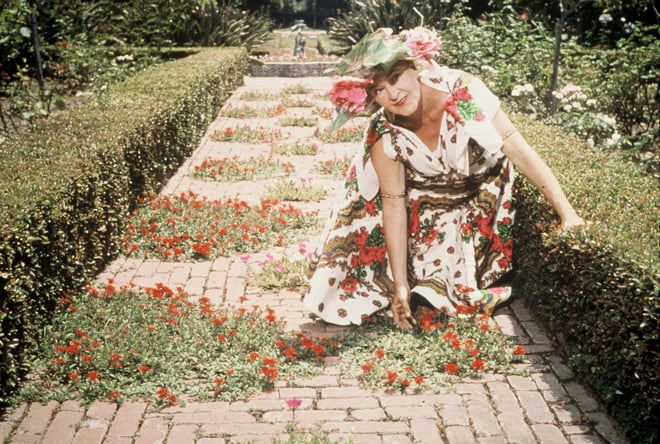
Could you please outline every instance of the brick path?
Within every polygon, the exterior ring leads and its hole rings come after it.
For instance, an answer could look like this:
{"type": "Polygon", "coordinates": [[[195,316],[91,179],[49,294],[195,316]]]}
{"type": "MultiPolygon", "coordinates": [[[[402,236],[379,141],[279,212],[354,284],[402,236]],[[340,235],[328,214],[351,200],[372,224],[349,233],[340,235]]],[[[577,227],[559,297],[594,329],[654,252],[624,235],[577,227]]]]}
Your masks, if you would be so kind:
{"type": "MultiPolygon", "coordinates": [[[[354,381],[341,376],[336,358],[328,358],[324,374],[299,380],[292,387],[280,383],[274,390],[240,402],[194,402],[156,412],[145,402],[128,402],[121,405],[100,401],[86,408],[74,401],[22,405],[8,413],[0,423],[0,439],[5,443],[145,444],[149,443],[200,444],[245,442],[268,443],[274,438],[289,438],[285,432],[291,413],[284,400],[294,397],[304,400],[295,417],[298,426],[312,428],[319,425],[336,442],[373,443],[574,443],[624,443],[624,439],[602,408],[556,353],[551,343],[519,299],[497,311],[493,319],[507,334],[516,335],[529,354],[527,363],[520,365],[528,370],[529,376],[485,375],[456,384],[455,389],[434,393],[406,394],[364,390],[354,381]]],[[[235,256],[199,263],[176,263],[124,258],[116,259],[97,279],[102,282],[112,277],[117,285],[128,283],[150,286],[160,282],[172,287],[181,286],[191,295],[205,295],[217,303],[237,305],[243,295],[273,309],[286,319],[289,328],[328,336],[343,329],[313,322],[301,308],[301,293],[288,290],[271,293],[247,285],[245,275],[251,261],[262,260],[254,254],[247,264],[235,256]]],[[[247,182],[232,184],[217,184],[192,180],[188,174],[193,166],[208,157],[248,156],[269,155],[270,146],[212,142],[208,137],[214,130],[249,122],[219,117],[210,126],[207,134],[191,157],[171,180],[163,193],[174,194],[190,190],[213,199],[235,197],[256,204],[268,182],[247,182]]],[[[302,84],[321,93],[329,88],[329,79],[323,77],[295,79],[246,77],[245,85],[232,96],[230,103],[238,106],[240,94],[247,90],[279,90],[285,86],[302,84]]],[[[356,144],[327,144],[321,146],[317,156],[296,156],[296,176],[304,177],[318,161],[349,154],[356,144]]],[[[304,209],[318,209],[322,218],[329,210],[332,197],[340,182],[315,177],[316,184],[324,183],[330,190],[328,199],[304,209]]],[[[291,138],[311,137],[313,128],[291,129],[291,138]]],[[[278,119],[255,119],[249,124],[263,126],[276,125],[278,119]]],[[[309,112],[309,108],[289,109],[289,114],[301,116],[309,112]]],[[[327,101],[310,96],[322,106],[329,107],[327,101]]],[[[308,249],[314,248],[315,238],[307,241],[308,249]]]]}

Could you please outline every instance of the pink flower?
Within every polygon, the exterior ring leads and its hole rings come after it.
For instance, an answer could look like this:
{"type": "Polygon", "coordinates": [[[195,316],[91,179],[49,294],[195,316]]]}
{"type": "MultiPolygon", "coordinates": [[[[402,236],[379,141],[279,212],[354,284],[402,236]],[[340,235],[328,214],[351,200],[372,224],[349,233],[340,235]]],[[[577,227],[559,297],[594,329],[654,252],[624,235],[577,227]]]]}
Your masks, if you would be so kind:
{"type": "Polygon", "coordinates": [[[405,44],[411,51],[414,58],[423,64],[427,68],[431,68],[430,60],[439,54],[441,43],[440,39],[436,33],[428,29],[421,27],[416,27],[416,28],[402,32],[403,36],[406,40],[405,44]]]}
{"type": "Polygon", "coordinates": [[[352,114],[356,114],[364,110],[366,106],[366,86],[370,84],[372,80],[346,76],[341,77],[335,76],[332,80],[332,87],[329,93],[331,102],[336,106],[338,106],[352,114]]]}
{"type": "Polygon", "coordinates": [[[287,406],[293,409],[299,408],[302,402],[302,400],[301,399],[293,398],[291,399],[287,399],[286,402],[287,406]]]}

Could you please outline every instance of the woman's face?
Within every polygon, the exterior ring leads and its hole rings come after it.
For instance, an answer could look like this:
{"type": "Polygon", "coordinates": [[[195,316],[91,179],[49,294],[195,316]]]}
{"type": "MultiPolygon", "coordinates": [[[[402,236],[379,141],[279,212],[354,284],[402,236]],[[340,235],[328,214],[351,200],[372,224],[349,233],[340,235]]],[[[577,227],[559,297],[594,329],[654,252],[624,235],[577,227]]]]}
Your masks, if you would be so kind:
{"type": "Polygon", "coordinates": [[[410,62],[406,61],[398,61],[387,74],[376,77],[370,86],[368,92],[377,104],[383,107],[387,111],[402,116],[410,116],[417,110],[421,104],[421,91],[418,79],[418,72],[410,62]]]}

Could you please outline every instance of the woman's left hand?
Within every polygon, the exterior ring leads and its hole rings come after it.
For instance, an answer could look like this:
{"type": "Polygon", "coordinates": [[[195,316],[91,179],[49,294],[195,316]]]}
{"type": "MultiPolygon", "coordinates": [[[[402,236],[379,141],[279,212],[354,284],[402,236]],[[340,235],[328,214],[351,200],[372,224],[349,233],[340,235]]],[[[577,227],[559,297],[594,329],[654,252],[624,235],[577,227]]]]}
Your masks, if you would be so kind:
{"type": "Polygon", "coordinates": [[[588,225],[581,217],[575,214],[563,219],[561,223],[561,229],[565,231],[569,231],[575,228],[580,227],[584,227],[588,225]]]}

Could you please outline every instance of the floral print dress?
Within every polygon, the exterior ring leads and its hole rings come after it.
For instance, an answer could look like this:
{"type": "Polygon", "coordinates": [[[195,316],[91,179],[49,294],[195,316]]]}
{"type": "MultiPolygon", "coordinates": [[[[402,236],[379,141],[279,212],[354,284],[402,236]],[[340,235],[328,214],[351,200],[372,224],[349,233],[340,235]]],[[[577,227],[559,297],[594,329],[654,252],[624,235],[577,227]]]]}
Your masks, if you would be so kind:
{"type": "Polygon", "coordinates": [[[427,85],[448,93],[437,149],[433,152],[412,132],[389,122],[381,110],[373,115],[367,127],[360,149],[347,173],[344,187],[325,227],[310,269],[310,290],[304,299],[305,307],[328,323],[341,325],[360,324],[376,312],[388,309],[393,288],[386,250],[377,177],[370,159],[370,148],[381,137],[387,156],[404,163],[406,178],[408,222],[408,279],[412,291],[424,297],[434,306],[452,313],[457,304],[470,304],[467,295],[471,290],[486,288],[511,269],[512,242],[511,235],[514,216],[512,198],[514,167],[501,151],[502,140],[492,124],[492,119],[499,108],[499,101],[480,80],[464,72],[434,65],[432,69],[420,73],[420,80],[427,85]]]}

